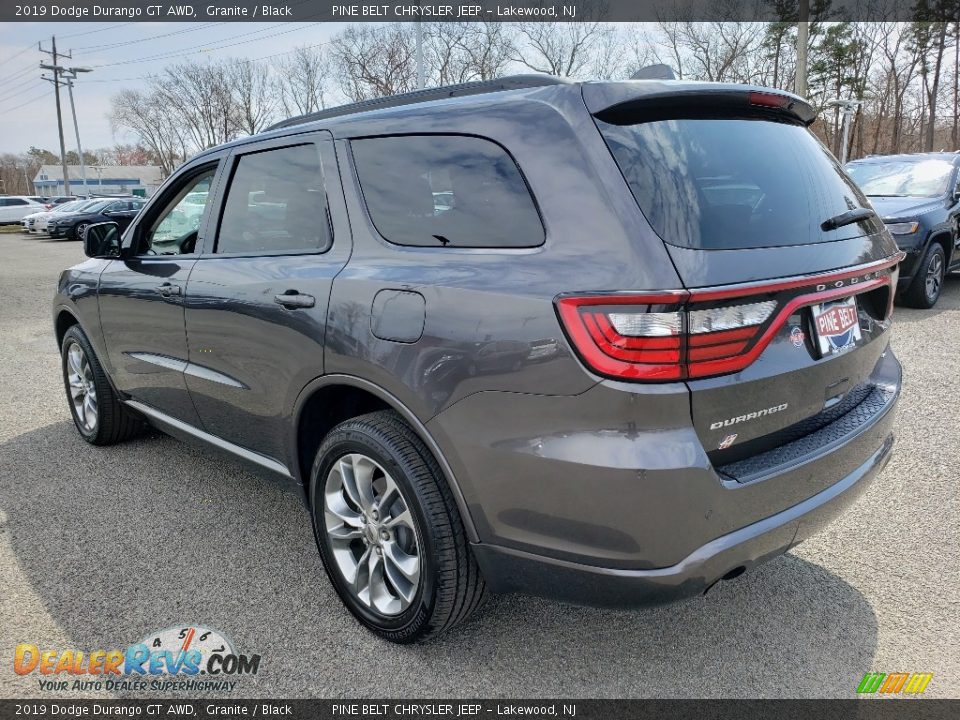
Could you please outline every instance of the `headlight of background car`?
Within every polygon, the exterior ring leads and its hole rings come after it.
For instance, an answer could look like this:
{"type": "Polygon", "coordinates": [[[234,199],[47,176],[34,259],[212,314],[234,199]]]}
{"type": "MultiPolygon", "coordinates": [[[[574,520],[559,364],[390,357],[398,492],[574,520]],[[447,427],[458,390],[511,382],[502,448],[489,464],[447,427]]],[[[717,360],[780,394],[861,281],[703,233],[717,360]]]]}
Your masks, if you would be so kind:
{"type": "Polygon", "coordinates": [[[907,235],[915,233],[920,225],[916,222],[902,222],[900,223],[890,223],[886,224],[887,229],[894,235],[907,235]]]}

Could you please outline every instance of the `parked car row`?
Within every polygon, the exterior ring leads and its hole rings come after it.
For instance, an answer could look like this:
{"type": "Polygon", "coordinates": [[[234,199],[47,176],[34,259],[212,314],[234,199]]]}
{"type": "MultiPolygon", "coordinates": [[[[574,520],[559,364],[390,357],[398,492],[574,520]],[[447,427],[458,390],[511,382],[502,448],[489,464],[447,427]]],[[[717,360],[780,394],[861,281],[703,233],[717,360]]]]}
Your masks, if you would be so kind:
{"type": "Polygon", "coordinates": [[[18,224],[25,215],[44,209],[43,198],[28,196],[0,196],[0,225],[18,224]]]}
{"type": "Polygon", "coordinates": [[[121,229],[125,228],[145,203],[144,199],[130,196],[73,200],[52,206],[52,208],[32,213],[22,218],[21,224],[25,232],[39,234],[46,234],[53,238],[81,240],[84,229],[94,223],[111,221],[117,223],[121,229]]]}
{"type": "Polygon", "coordinates": [[[940,152],[885,156],[872,156],[847,163],[846,170],[858,184],[906,256],[901,264],[897,290],[902,303],[913,307],[932,308],[939,298],[945,274],[960,270],[960,153],[940,152]]]}

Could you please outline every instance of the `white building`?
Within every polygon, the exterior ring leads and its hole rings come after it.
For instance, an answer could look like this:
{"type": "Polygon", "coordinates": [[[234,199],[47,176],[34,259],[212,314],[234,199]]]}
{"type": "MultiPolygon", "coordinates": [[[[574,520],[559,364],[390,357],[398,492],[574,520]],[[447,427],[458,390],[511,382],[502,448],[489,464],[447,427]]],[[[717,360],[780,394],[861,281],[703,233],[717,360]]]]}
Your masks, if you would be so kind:
{"type": "MultiPolygon", "coordinates": [[[[84,187],[80,166],[67,166],[70,185],[70,195],[89,195],[126,193],[144,196],[149,196],[161,183],[161,168],[154,166],[87,166],[86,171],[87,187],[84,187]]],[[[35,194],[45,197],[65,195],[62,165],[42,165],[33,181],[35,194]]]]}

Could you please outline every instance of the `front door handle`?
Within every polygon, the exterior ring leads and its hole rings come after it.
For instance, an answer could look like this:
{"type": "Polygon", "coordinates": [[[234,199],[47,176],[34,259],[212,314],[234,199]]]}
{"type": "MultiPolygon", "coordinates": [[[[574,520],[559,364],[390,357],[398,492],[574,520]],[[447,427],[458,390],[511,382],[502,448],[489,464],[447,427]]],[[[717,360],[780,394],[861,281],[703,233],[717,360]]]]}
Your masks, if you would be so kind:
{"type": "Polygon", "coordinates": [[[312,295],[302,294],[294,290],[289,290],[284,293],[276,295],[274,299],[276,303],[286,308],[291,309],[310,308],[315,306],[315,299],[312,295]]]}
{"type": "Polygon", "coordinates": [[[163,297],[179,296],[181,293],[181,286],[166,282],[156,287],[156,291],[163,297]]]}

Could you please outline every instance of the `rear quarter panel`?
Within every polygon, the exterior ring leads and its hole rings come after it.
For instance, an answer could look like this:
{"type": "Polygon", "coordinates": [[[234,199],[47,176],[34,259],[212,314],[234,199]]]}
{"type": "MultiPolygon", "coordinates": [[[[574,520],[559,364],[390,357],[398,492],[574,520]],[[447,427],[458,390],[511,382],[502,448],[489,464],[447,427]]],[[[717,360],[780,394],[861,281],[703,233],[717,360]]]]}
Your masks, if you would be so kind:
{"type": "Polygon", "coordinates": [[[360,375],[396,395],[424,422],[468,394],[491,390],[550,395],[575,395],[594,385],[598,379],[583,368],[567,342],[554,311],[553,299],[562,292],[678,287],[679,281],[660,240],[655,238],[638,252],[634,240],[650,234],[577,92],[565,87],[512,93],[505,98],[466,98],[438,112],[428,103],[334,128],[354,242],[354,254],[333,285],[326,342],[326,372],[360,375]],[[367,213],[348,142],[353,138],[410,132],[473,135],[497,142],[512,155],[525,177],[541,213],[547,237],[542,246],[524,249],[415,248],[393,245],[380,236],[367,213]],[[414,343],[381,340],[371,332],[371,310],[376,293],[384,289],[418,292],[425,298],[424,332],[414,343]]]}

